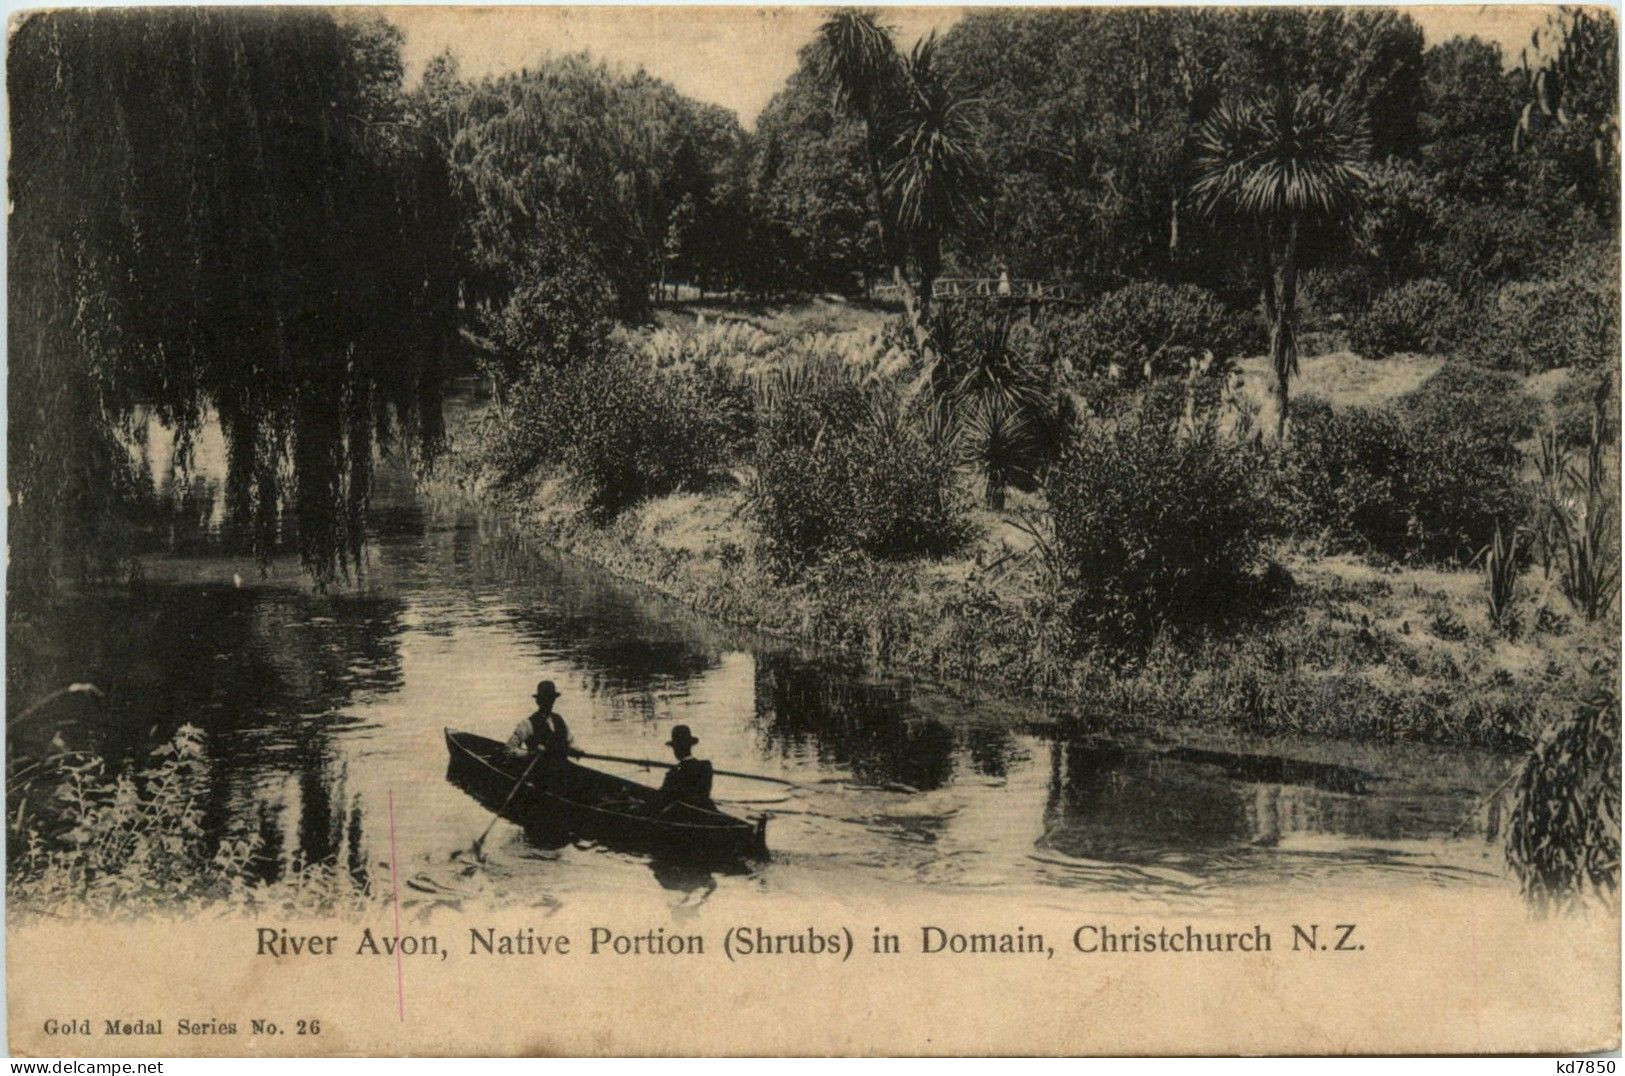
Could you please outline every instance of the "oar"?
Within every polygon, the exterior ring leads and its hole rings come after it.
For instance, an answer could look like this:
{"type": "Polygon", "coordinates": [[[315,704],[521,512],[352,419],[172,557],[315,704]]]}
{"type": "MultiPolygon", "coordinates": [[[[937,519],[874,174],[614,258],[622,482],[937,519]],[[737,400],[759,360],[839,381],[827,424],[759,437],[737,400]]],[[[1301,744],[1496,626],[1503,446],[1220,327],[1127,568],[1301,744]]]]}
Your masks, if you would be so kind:
{"type": "Polygon", "coordinates": [[[484,831],[474,842],[473,849],[476,859],[483,861],[482,847],[483,843],[499,819],[541,758],[543,753],[537,751],[529,764],[506,798],[498,809],[495,815],[484,831]]]}
{"type": "MultiPolygon", "coordinates": [[[[577,757],[649,767],[668,769],[676,769],[676,764],[650,760],[591,753],[575,750],[571,754],[577,757]]],[[[808,789],[810,786],[793,781],[775,777],[713,768],[713,774],[772,783],[788,787],[808,789]]]]}

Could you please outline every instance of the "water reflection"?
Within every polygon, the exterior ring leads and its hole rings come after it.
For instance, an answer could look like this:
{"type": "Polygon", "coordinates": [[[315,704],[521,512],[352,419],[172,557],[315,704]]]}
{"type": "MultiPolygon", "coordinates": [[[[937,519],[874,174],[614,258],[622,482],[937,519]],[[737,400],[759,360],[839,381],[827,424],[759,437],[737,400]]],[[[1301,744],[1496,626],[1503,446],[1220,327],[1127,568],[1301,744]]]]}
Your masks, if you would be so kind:
{"type": "MultiPolygon", "coordinates": [[[[1130,742],[1048,718],[1017,701],[996,705],[791,650],[697,618],[674,604],[533,548],[499,517],[418,496],[404,467],[380,466],[360,579],[327,595],[312,594],[291,569],[261,580],[255,565],[213,551],[154,559],[148,586],[67,599],[8,656],[8,698],[75,680],[97,683],[108,695],[100,708],[78,701],[9,739],[12,756],[42,752],[53,735],[119,760],[140,757],[187,721],[208,731],[210,830],[260,832],[265,876],[326,862],[361,879],[384,877],[393,835],[404,885],[443,903],[477,893],[527,905],[637,891],[663,894],[678,915],[742,892],[848,891],[867,885],[1026,887],[1191,895],[1303,876],[1408,885],[1420,863],[1430,884],[1482,883],[1495,868],[1491,844],[1459,834],[1481,795],[1503,777],[1505,761],[1472,752],[1383,751],[1330,745],[1174,746],[1130,742]],[[773,863],[747,876],[697,870],[524,834],[501,823],[478,869],[460,857],[491,816],[444,780],[443,725],[504,739],[542,677],[556,680],[577,743],[599,753],[664,760],[669,726],[690,724],[716,766],[790,779],[797,789],[720,778],[715,795],[732,814],[768,813],[773,863]]],[[[198,458],[165,470],[165,447],[149,439],[153,482],[206,531],[219,528],[218,501],[198,458]]],[[[605,767],[651,784],[660,773],[605,767]]]]}
{"type": "Polygon", "coordinates": [[[907,683],[871,683],[827,664],[806,661],[789,654],[758,654],[755,681],[755,716],[767,749],[788,756],[812,752],[820,761],[848,770],[862,783],[930,791],[951,781],[955,764],[955,738],[943,721],[924,715],[911,704],[907,683]]]}

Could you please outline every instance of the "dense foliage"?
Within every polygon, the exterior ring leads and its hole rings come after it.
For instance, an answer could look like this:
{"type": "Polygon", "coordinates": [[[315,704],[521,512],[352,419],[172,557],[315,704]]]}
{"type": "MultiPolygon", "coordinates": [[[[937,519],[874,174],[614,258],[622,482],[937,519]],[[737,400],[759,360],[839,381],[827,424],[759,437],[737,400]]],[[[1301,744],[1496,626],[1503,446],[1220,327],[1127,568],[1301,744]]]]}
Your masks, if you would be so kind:
{"type": "Polygon", "coordinates": [[[644,356],[616,346],[566,365],[540,368],[516,388],[512,417],[500,429],[496,461],[509,478],[522,477],[543,466],[557,466],[580,489],[591,512],[607,518],[647,497],[706,487],[729,461],[730,451],[741,443],[748,418],[746,387],[726,368],[703,365],[659,372],[644,356]]]}
{"type": "Polygon", "coordinates": [[[1294,420],[1293,440],[1282,461],[1291,532],[1325,537],[1332,546],[1398,559],[1466,563],[1490,542],[1498,526],[1509,533],[1522,523],[1530,505],[1519,474],[1521,458],[1514,444],[1531,433],[1539,410],[1513,378],[1450,364],[1393,408],[1335,407],[1307,398],[1294,420]]]}
{"type": "Polygon", "coordinates": [[[1514,786],[1515,806],[1506,837],[1508,860],[1531,901],[1544,908],[1561,907],[1592,897],[1617,904],[1620,881],[1621,772],[1620,711],[1617,665],[1597,670],[1594,690],[1574,703],[1572,712],[1556,724],[1519,768],[1514,786]]]}
{"type": "Polygon", "coordinates": [[[765,388],[757,421],[755,513],[768,557],[783,571],[792,572],[817,559],[847,549],[884,559],[943,554],[960,548],[972,533],[967,499],[959,485],[956,452],[947,424],[930,413],[930,404],[903,396],[895,386],[882,383],[863,384],[842,372],[802,368],[782,374],[765,388]]]}
{"type": "Polygon", "coordinates": [[[1153,378],[1184,374],[1190,362],[1209,356],[1223,364],[1253,352],[1263,343],[1263,326],[1254,315],[1229,308],[1211,292],[1197,286],[1141,282],[1110,291],[1085,304],[1075,312],[1061,310],[1042,318],[1036,326],[1037,347],[1042,358],[1051,364],[1066,363],[1073,370],[1097,375],[1110,371],[1126,385],[1136,385],[1153,378]]]}
{"type": "Polygon", "coordinates": [[[1061,580],[1069,595],[1075,631],[1108,649],[1143,647],[1163,629],[1178,630],[1223,622],[1242,612],[1262,545],[1272,526],[1252,450],[1223,430],[1217,412],[1211,411],[1192,428],[1179,424],[1149,403],[1113,421],[1088,425],[1050,476],[1047,491],[1053,525],[1053,546],[1061,580]]]}
{"type": "Polygon", "coordinates": [[[358,550],[376,436],[398,426],[430,449],[439,435],[439,372],[455,335],[455,281],[450,272],[449,200],[445,171],[401,109],[397,31],[380,20],[338,21],[323,12],[156,10],[34,13],[11,39],[12,213],[9,252],[9,476],[13,598],[51,579],[58,557],[85,557],[117,540],[116,474],[123,452],[110,439],[139,403],[151,407],[187,441],[211,407],[222,423],[230,453],[229,516],[263,556],[294,536],[304,565],[321,581],[342,570],[358,550]]]}
{"type": "Polygon", "coordinates": [[[1367,358],[1380,358],[1407,352],[1435,354],[1451,352],[1460,342],[1467,328],[1467,310],[1456,292],[1448,285],[1436,280],[1416,279],[1383,291],[1353,323],[1350,333],[1350,347],[1367,358]]]}
{"type": "Polygon", "coordinates": [[[172,913],[225,904],[241,911],[274,910],[285,913],[328,914],[339,908],[358,910],[369,904],[371,891],[364,874],[325,864],[304,864],[276,885],[265,881],[266,850],[259,832],[233,831],[212,839],[207,835],[205,811],[211,777],[203,731],[185,724],[138,768],[112,769],[101,759],[77,753],[35,769],[26,782],[8,781],[7,899],[22,914],[60,915],[66,905],[111,919],[161,911],[172,913]],[[55,803],[23,802],[38,791],[55,803]]]}
{"type": "Polygon", "coordinates": [[[1527,373],[1570,367],[1586,371],[1610,369],[1620,353],[1620,297],[1617,253],[1588,252],[1573,268],[1553,278],[1504,284],[1487,298],[1473,342],[1477,359],[1491,366],[1527,373]]]}

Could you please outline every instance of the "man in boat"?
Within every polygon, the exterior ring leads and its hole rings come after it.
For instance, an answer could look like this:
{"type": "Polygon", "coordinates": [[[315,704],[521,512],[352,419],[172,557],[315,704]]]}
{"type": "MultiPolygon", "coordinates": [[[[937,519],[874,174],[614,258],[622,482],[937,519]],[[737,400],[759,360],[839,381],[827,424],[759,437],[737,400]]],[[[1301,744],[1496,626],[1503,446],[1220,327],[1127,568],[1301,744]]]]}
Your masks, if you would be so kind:
{"type": "Polygon", "coordinates": [[[686,724],[673,726],[671,737],[667,743],[678,761],[676,766],[669,770],[657,794],[651,802],[651,811],[657,813],[673,803],[684,803],[709,811],[717,810],[710,798],[713,776],[711,762],[691,756],[693,747],[698,741],[686,724]]]}
{"type": "Polygon", "coordinates": [[[551,680],[544,680],[538,683],[535,694],[536,711],[517,724],[506,745],[506,752],[511,757],[524,757],[539,751],[548,762],[557,763],[566,760],[571,752],[569,730],[562,717],[553,711],[553,704],[560,694],[551,680]]]}

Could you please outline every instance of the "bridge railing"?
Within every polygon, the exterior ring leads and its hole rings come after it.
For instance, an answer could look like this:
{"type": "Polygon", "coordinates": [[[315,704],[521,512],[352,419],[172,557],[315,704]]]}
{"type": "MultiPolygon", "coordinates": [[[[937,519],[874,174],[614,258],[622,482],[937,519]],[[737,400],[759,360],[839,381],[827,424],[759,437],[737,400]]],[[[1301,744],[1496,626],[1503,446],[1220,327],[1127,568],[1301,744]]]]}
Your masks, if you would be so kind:
{"type": "MultiPolygon", "coordinates": [[[[1033,279],[1019,279],[999,277],[942,277],[933,281],[932,300],[976,299],[980,298],[1019,301],[1078,301],[1088,297],[1088,291],[1081,286],[1062,282],[1033,279]]],[[[872,293],[879,299],[900,300],[901,296],[897,284],[876,286],[872,293]]]]}

